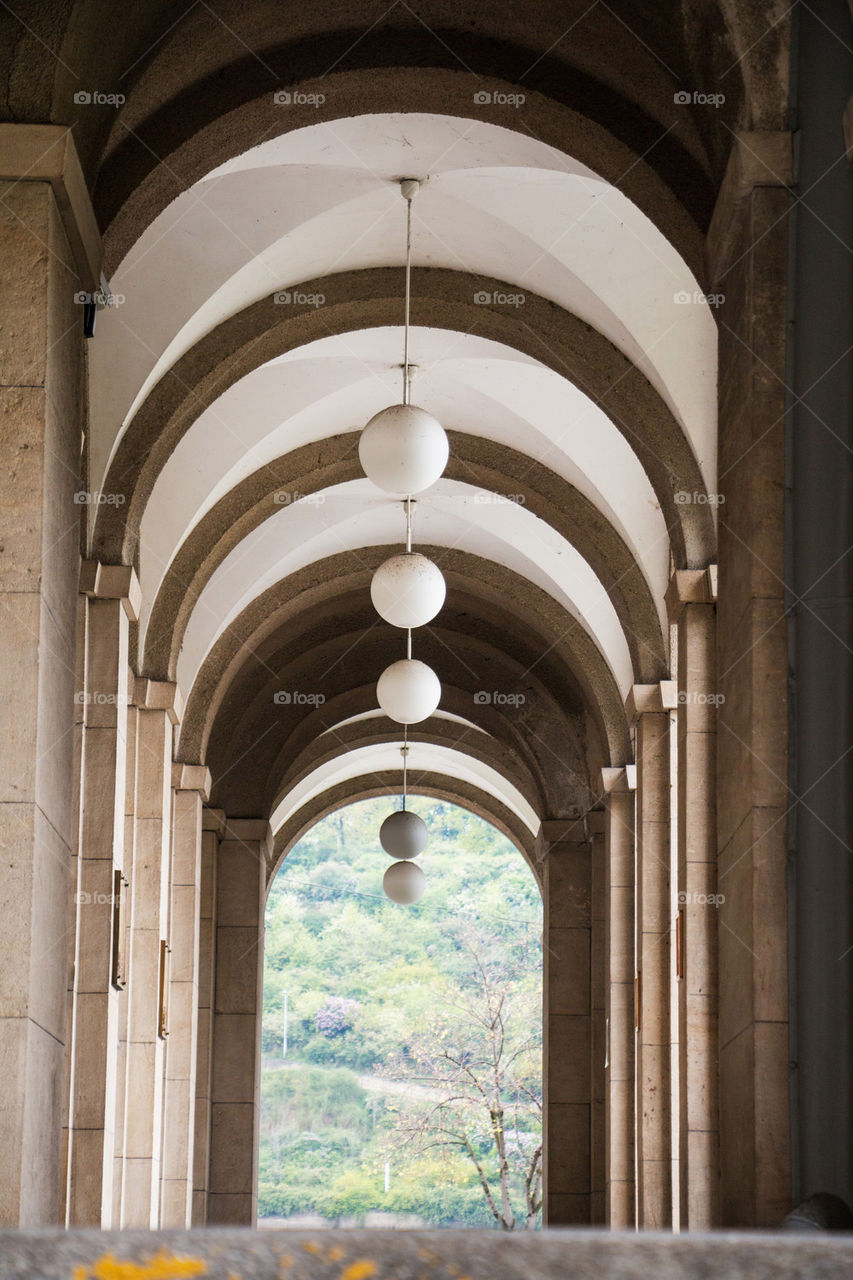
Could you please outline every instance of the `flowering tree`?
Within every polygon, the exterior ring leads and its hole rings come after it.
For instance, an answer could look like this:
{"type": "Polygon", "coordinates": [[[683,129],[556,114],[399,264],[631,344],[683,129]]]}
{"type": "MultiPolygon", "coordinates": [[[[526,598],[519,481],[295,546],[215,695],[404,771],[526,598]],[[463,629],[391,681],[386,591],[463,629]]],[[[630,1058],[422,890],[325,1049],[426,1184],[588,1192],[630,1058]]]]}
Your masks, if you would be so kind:
{"type": "Polygon", "coordinates": [[[358,1000],[335,996],[330,996],[326,1002],[318,1011],[315,1016],[315,1026],[318,1032],[330,1039],[342,1035],[353,1027],[360,1008],[358,1000]]]}
{"type": "Polygon", "coordinates": [[[397,1149],[408,1147],[419,1154],[436,1147],[461,1152],[472,1163],[491,1213],[502,1230],[535,1227],[541,1207],[542,1150],[541,1131],[541,1015],[530,973],[520,976],[483,938],[470,933],[459,938],[461,955],[470,967],[467,995],[460,999],[457,988],[447,988],[447,1000],[438,1001],[432,1017],[395,1063],[395,1075],[414,1086],[409,1103],[399,1112],[395,1135],[397,1149]]]}

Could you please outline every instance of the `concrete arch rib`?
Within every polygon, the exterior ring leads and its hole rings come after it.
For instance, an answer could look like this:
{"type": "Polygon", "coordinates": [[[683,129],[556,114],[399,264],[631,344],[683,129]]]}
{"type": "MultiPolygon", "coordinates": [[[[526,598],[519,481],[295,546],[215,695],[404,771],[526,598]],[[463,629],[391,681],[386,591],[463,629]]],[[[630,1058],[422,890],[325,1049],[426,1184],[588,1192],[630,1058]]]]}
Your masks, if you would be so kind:
{"type": "MultiPolygon", "coordinates": [[[[387,769],[343,779],[308,799],[274,831],[274,853],[268,876],[269,885],[293,846],[320,820],[337,809],[357,800],[402,793],[402,775],[399,770],[387,769]]],[[[539,846],[537,837],[509,806],[484,789],[451,774],[429,771],[422,775],[413,793],[458,804],[488,821],[511,840],[525,859],[540,883],[542,870],[538,860],[539,846]]]]}
{"type": "MultiPolygon", "coordinates": [[[[417,32],[408,32],[399,47],[399,62],[336,72],[323,78],[307,78],[305,69],[316,58],[320,41],[300,50],[301,76],[286,75],[293,94],[323,93],[324,103],[292,104],[285,117],[273,98],[267,75],[255,96],[246,84],[257,79],[255,66],[235,64],[230,73],[241,78],[239,102],[228,103],[222,78],[189,89],[183,111],[178,99],[138,124],[135,137],[116,129],[117,145],[101,167],[96,194],[99,216],[104,227],[109,268],[112,272],[142,232],[177,194],[262,139],[319,122],[329,123],[354,114],[372,115],[400,111],[400,74],[405,74],[407,111],[430,112],[438,102],[446,112],[464,119],[474,118],[515,129],[569,154],[624,192],[654,221],[699,276],[702,270],[702,233],[712,210],[712,188],[703,164],[694,160],[678,138],[691,130],[688,114],[673,108],[672,94],[659,105],[668,121],[662,126],[576,70],[567,76],[565,66],[527,50],[517,50],[517,60],[506,50],[484,48],[477,77],[440,63],[453,61],[431,35],[422,41],[417,32]],[[507,62],[528,66],[536,59],[539,73],[526,83],[523,118],[509,119],[500,97],[519,90],[507,62]],[[426,64],[412,65],[412,41],[429,45],[426,64]],[[476,92],[498,97],[498,104],[477,102],[476,92]],[[565,103],[568,85],[577,97],[565,103]]],[[[369,43],[361,32],[351,59],[369,59],[369,43]]],[[[330,58],[316,70],[324,70],[336,59],[330,58]]],[[[387,47],[382,61],[395,55],[387,47]]]]}
{"type": "MultiPolygon", "coordinates": [[[[633,680],[641,682],[663,678],[666,658],[660,615],[644,575],[615,530],[588,500],[559,476],[514,450],[453,432],[447,478],[478,487],[474,497],[499,494],[513,476],[513,504],[507,503],[509,516],[517,506],[548,524],[581,554],[597,577],[623,629],[634,670],[633,680]]],[[[239,548],[244,539],[271,519],[290,512],[275,501],[282,491],[324,497],[329,480],[339,486],[361,474],[352,434],[309,446],[258,471],[221,500],[193,530],[164,577],[142,636],[141,660],[144,671],[155,678],[175,679],[177,661],[192,613],[216,569],[239,548]]],[[[323,508],[323,522],[330,521],[323,508]]]]}
{"type": "MultiPolygon", "coordinates": [[[[226,321],[188,352],[153,390],[128,427],[115,453],[105,484],[105,491],[125,496],[125,503],[98,511],[94,542],[95,553],[111,562],[132,560],[137,554],[140,521],[155,481],[176,445],[200,413],[237,380],[269,360],[318,337],[351,329],[356,316],[359,329],[396,323],[402,282],[398,269],[382,269],[342,274],[303,284],[306,295],[322,291],[327,301],[325,307],[300,306],[281,308],[266,298],[226,321]]],[[[698,463],[682,431],[651,385],[617,349],[594,330],[545,300],[532,296],[526,300],[524,322],[475,303],[477,291],[509,287],[504,283],[454,272],[423,270],[415,273],[414,324],[474,332],[520,350],[576,383],[627,438],[650,480],[670,534],[677,563],[686,567],[703,567],[714,556],[714,521],[707,503],[678,503],[676,492],[705,493],[698,463]]]]}
{"type": "MultiPolygon", "coordinates": [[[[336,635],[336,644],[347,645],[360,627],[376,630],[377,621],[367,591],[372,568],[385,557],[383,548],[357,558],[343,553],[328,579],[319,565],[294,575],[257,597],[214,646],[188,696],[178,745],[184,759],[205,759],[216,718],[245,707],[253,689],[270,683],[270,694],[313,635],[336,635]],[[290,648],[280,648],[286,634],[290,648]]],[[[626,762],[630,748],[622,698],[604,659],[589,635],[537,587],[484,562],[457,554],[446,565],[450,591],[441,626],[494,630],[496,645],[517,653],[521,672],[534,668],[545,673],[555,661],[571,676],[576,692],[568,696],[575,707],[585,706],[601,736],[602,748],[617,764],[626,762]]],[[[470,705],[458,712],[474,718],[470,705]]],[[[368,710],[375,702],[353,710],[368,710]]],[[[331,650],[327,663],[335,660],[331,650]]]]}
{"type": "MultiPolygon", "coordinates": [[[[420,761],[421,748],[442,748],[469,756],[505,779],[536,813],[547,811],[548,799],[527,762],[505,735],[501,737],[433,715],[426,721],[409,729],[409,782],[416,788],[424,770],[420,761]]],[[[290,743],[281,751],[273,766],[273,774],[280,770],[281,784],[273,804],[274,812],[284,803],[288,794],[303,783],[321,766],[329,766],[348,752],[374,746],[398,750],[404,741],[401,726],[383,716],[375,720],[363,720],[343,728],[331,729],[311,739],[299,753],[290,750],[290,743]]]]}

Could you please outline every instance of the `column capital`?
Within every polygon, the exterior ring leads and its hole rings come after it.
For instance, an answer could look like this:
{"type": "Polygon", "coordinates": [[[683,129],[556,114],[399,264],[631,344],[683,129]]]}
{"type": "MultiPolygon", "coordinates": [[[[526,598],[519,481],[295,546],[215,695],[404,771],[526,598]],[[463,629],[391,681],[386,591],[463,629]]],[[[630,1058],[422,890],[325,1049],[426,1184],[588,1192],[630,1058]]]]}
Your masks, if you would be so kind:
{"type": "Polygon", "coordinates": [[[243,818],[230,819],[226,816],[223,829],[220,838],[223,843],[230,841],[242,844],[256,843],[260,845],[267,864],[271,862],[273,854],[273,834],[269,821],[265,819],[243,818]]]}
{"type": "Polygon", "coordinates": [[[226,815],[224,810],[211,807],[205,804],[202,811],[202,831],[214,831],[217,835],[221,836],[224,830],[226,821],[226,815]]]}
{"type": "Polygon", "coordinates": [[[712,564],[703,569],[676,570],[673,574],[665,594],[665,602],[670,623],[677,622],[685,604],[697,603],[706,604],[714,604],[717,599],[718,577],[718,565],[712,564]]]}
{"type": "Polygon", "coordinates": [[[601,769],[602,787],[606,794],[624,792],[632,792],[636,790],[636,764],[629,764],[623,767],[606,767],[601,769]]]}
{"type": "Polygon", "coordinates": [[[564,819],[543,819],[541,825],[539,834],[548,852],[554,845],[585,845],[589,843],[586,830],[585,820],[580,817],[578,812],[578,816],[564,819]]]}
{"type": "Polygon", "coordinates": [[[81,562],[79,585],[79,592],[92,598],[121,600],[130,621],[134,622],[138,620],[141,603],[141,590],[138,578],[132,566],[120,565],[107,565],[95,560],[85,560],[81,562]]]}
{"type": "Polygon", "coordinates": [[[652,713],[660,713],[676,708],[678,704],[678,696],[677,681],[667,680],[652,684],[639,684],[632,686],[625,703],[626,713],[629,723],[634,725],[641,715],[652,713]]]}
{"type": "Polygon", "coordinates": [[[183,699],[179,688],[175,682],[159,681],[137,676],[134,681],[132,702],[135,706],[149,710],[161,710],[166,712],[170,721],[174,725],[180,722],[183,712],[183,699]]]}
{"type": "Polygon", "coordinates": [[[603,806],[599,808],[590,809],[587,813],[585,818],[585,822],[588,839],[590,842],[593,837],[598,835],[603,836],[606,830],[606,812],[603,806]]]}
{"type": "Polygon", "coordinates": [[[736,228],[749,196],[755,187],[790,187],[794,181],[793,136],[789,131],[743,131],[734,134],[726,170],[717,198],[706,240],[706,259],[711,281],[719,280],[726,271],[733,252],[736,228]]]}
{"type": "Polygon", "coordinates": [[[8,122],[0,124],[0,181],[46,182],[51,185],[56,203],[80,278],[87,290],[94,291],[100,287],[103,252],[101,236],[71,131],[67,126],[8,122]]]}
{"type": "Polygon", "coordinates": [[[211,782],[210,770],[205,766],[173,762],[171,775],[173,790],[196,791],[200,793],[205,802],[209,797],[211,782]]]}

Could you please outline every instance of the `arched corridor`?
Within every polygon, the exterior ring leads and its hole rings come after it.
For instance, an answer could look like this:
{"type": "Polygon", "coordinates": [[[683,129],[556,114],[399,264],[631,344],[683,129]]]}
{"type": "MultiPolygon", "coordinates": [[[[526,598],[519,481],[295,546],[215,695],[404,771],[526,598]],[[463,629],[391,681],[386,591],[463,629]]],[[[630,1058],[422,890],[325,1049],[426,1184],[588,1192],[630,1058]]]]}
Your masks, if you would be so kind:
{"type": "Polygon", "coordinates": [[[0,815],[8,867],[0,900],[0,1058],[16,1085],[0,1110],[2,1224],[149,1228],[256,1222],[264,901],[280,862],[315,825],[347,804],[402,792],[401,724],[380,708],[376,682],[406,643],[370,602],[374,572],[406,543],[405,503],[366,475],[358,449],[365,423],[408,392],[448,433],[447,469],[412,502],[414,543],[445,575],[446,602],[414,642],[442,685],[438,708],[406,729],[420,795],[467,808],[505,835],[533,868],[544,902],[543,1224],[670,1230],[776,1227],[802,1198],[823,1191],[850,1201],[853,1023],[850,1013],[849,736],[849,528],[843,515],[850,456],[846,379],[853,328],[841,50],[853,37],[843,5],[685,4],[419,4],[280,7],[258,0],[173,7],[143,0],[118,16],[96,0],[4,9],[6,103],[0,123],[4,468],[0,560],[0,663],[9,730],[0,815]],[[411,322],[404,325],[406,177],[421,183],[411,204],[411,322]]]}

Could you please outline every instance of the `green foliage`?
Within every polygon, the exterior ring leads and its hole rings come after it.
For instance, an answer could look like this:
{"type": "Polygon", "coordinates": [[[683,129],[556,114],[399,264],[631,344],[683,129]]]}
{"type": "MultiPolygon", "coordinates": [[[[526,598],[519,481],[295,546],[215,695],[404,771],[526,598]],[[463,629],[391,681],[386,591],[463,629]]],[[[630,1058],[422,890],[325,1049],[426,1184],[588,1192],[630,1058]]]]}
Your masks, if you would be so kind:
{"type": "MultiPolygon", "coordinates": [[[[421,859],[429,887],[417,906],[404,908],[388,902],[381,890],[381,877],[389,863],[376,838],[381,821],[397,804],[392,797],[362,802],[332,814],[300,840],[272,885],[267,903],[264,990],[262,1107],[259,1194],[261,1216],[318,1213],[329,1220],[361,1220],[373,1211],[416,1216],[429,1226],[495,1226],[471,1161],[444,1153],[432,1160],[419,1150],[394,1149],[391,1138],[406,1117],[422,1114],[425,1098],[416,1083],[406,1082],[407,1066],[424,1054],[424,1033],[444,1029],[459,1053],[475,1053],[475,1035],[458,1012],[476,989],[476,969],[463,938],[474,935],[510,984],[510,1002],[535,1042],[541,1018],[541,902],[534,877],[515,847],[490,825],[459,807],[410,795],[409,807],[421,814],[430,830],[430,844],[421,859]],[[385,1159],[392,1160],[389,1192],[384,1191],[385,1159]],[[285,992],[288,1012],[286,1054],[283,1031],[285,992]]],[[[512,1122],[517,1147],[538,1143],[538,1125],[517,1108],[512,1122]]],[[[522,1075],[524,1088],[542,1089],[536,1045],[522,1075]]],[[[491,1159],[487,1132],[477,1137],[485,1164],[491,1159]]]]}

